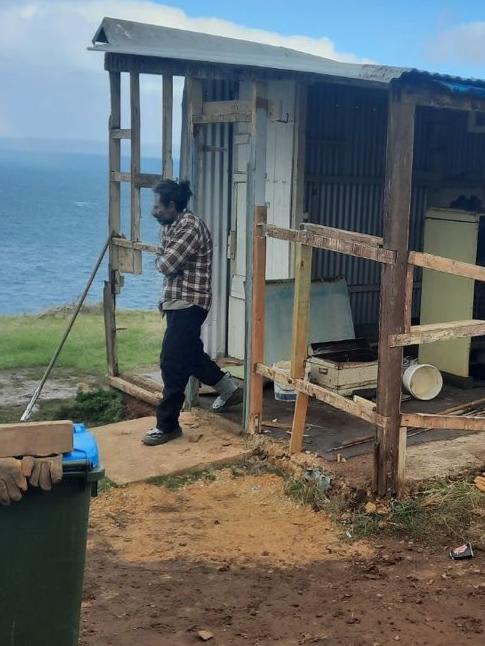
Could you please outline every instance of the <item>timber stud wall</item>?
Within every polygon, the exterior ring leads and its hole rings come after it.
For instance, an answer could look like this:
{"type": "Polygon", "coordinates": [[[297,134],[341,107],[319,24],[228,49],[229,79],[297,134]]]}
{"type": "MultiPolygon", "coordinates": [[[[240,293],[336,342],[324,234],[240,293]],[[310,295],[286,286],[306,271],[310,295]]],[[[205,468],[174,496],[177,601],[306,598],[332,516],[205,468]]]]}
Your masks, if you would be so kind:
{"type": "MultiPolygon", "coordinates": [[[[401,494],[405,473],[406,431],[407,427],[485,430],[485,418],[462,418],[450,415],[402,414],[400,408],[403,346],[463,336],[485,335],[485,321],[461,321],[439,324],[411,326],[411,312],[414,266],[485,281],[485,268],[432,255],[408,250],[408,239],[413,160],[415,111],[417,106],[485,111],[484,99],[434,89],[431,85],[392,81],[390,85],[387,137],[383,238],[317,225],[303,224],[300,229],[287,229],[267,224],[265,196],[267,119],[272,109],[267,100],[266,80],[270,78],[296,78],[294,73],[248,68],[244,70],[215,65],[109,54],[104,58],[110,81],[111,112],[109,123],[109,274],[103,294],[109,382],[115,387],[134,391],[119,375],[116,340],[116,296],[122,287],[122,273],[142,273],[141,252],[158,253],[158,247],[140,241],[140,188],[153,186],[161,177],[170,178],[173,172],[172,147],[173,74],[185,76],[187,104],[185,119],[184,167],[196,190],[195,139],[201,124],[251,121],[251,146],[248,170],[247,217],[247,264],[246,307],[246,379],[244,424],[247,431],[255,434],[261,430],[264,378],[294,386],[297,394],[290,444],[292,454],[301,451],[309,398],[313,397],[375,425],[374,489],[378,495],[401,494]],[[304,379],[307,354],[312,253],[314,247],[379,262],[382,266],[377,406],[364,400],[354,401],[304,379]],[[291,374],[264,365],[264,346],[266,237],[288,240],[295,244],[295,288],[291,374]],[[161,175],[143,174],[140,168],[140,73],[163,74],[162,123],[163,137],[161,175]],[[203,101],[201,79],[252,80],[252,101],[203,101]],[[120,182],[129,182],[131,187],[130,240],[120,236],[120,182]],[[121,71],[130,75],[130,129],[121,129],[121,71]],[[121,139],[130,139],[131,149],[130,173],[121,172],[121,139]]],[[[299,83],[322,79],[308,75],[298,75],[299,83]]],[[[295,204],[301,204],[301,196],[295,195],[295,204]]],[[[155,402],[159,397],[152,394],[148,400],[155,402]]]]}
{"type": "Polygon", "coordinates": [[[422,88],[416,93],[394,80],[389,93],[389,105],[384,206],[384,238],[317,225],[303,225],[299,231],[265,224],[263,214],[257,212],[254,219],[252,324],[251,343],[253,350],[251,361],[249,416],[249,432],[258,432],[262,414],[262,377],[293,386],[297,393],[290,443],[290,453],[302,451],[304,429],[309,396],[376,425],[374,460],[374,490],[379,495],[401,495],[404,486],[407,427],[460,429],[485,431],[485,417],[462,418],[449,415],[401,414],[401,378],[403,346],[459,337],[485,335],[485,321],[460,321],[440,324],[411,326],[411,319],[414,267],[421,267],[485,281],[485,268],[408,250],[409,225],[413,162],[415,110],[417,105],[485,111],[485,102],[474,99],[442,97],[422,88]],[[354,401],[304,379],[304,367],[307,354],[312,248],[323,249],[373,260],[382,264],[377,402],[375,412],[373,402],[354,401]],[[272,237],[294,242],[296,246],[295,263],[295,290],[293,316],[293,337],[290,376],[284,371],[263,364],[265,261],[264,237],[272,237]]]}

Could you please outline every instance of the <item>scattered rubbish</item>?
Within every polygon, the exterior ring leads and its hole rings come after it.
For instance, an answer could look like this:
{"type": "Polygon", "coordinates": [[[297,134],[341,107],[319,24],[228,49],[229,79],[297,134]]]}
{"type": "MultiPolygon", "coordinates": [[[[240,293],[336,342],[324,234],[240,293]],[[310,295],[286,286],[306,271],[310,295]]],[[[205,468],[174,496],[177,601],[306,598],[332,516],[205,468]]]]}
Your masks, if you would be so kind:
{"type": "Polygon", "coordinates": [[[475,477],[474,482],[475,485],[480,491],[485,492],[485,472],[481,475],[479,475],[475,477]]]}
{"type": "Polygon", "coordinates": [[[209,631],[205,630],[201,630],[197,632],[199,639],[202,641],[208,641],[212,639],[213,639],[214,635],[209,631]]]}
{"type": "Polygon", "coordinates": [[[347,461],[346,458],[339,453],[337,455],[337,462],[340,463],[345,463],[347,461]]]}
{"type": "Polygon", "coordinates": [[[346,533],[347,538],[352,539],[353,537],[353,536],[350,530],[346,530],[345,535],[346,533]]]}
{"type": "Polygon", "coordinates": [[[451,550],[449,554],[450,558],[454,560],[460,560],[473,558],[474,554],[473,549],[471,543],[466,543],[451,550]]]}
{"type": "Polygon", "coordinates": [[[318,487],[322,491],[327,491],[331,486],[332,481],[331,477],[324,474],[318,469],[307,469],[304,475],[304,479],[308,482],[314,482],[318,487]]]}
{"type": "Polygon", "coordinates": [[[370,501],[368,501],[365,506],[364,508],[366,513],[369,514],[373,514],[377,513],[377,506],[374,502],[370,501]]]}

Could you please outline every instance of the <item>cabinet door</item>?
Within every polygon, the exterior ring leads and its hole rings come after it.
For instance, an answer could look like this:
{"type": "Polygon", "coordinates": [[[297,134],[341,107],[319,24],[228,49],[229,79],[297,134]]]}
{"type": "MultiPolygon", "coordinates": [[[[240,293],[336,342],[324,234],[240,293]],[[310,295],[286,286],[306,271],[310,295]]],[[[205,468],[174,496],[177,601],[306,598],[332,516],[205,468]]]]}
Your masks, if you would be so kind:
{"type": "MultiPolygon", "coordinates": [[[[429,270],[423,270],[421,305],[421,324],[473,319],[474,291],[474,280],[429,270]]],[[[444,212],[443,217],[435,216],[427,218],[425,222],[424,251],[433,254],[471,263],[476,263],[478,231],[478,219],[470,214],[455,212],[444,212]]],[[[469,377],[469,359],[471,343],[470,337],[421,345],[419,349],[419,363],[430,363],[442,371],[456,376],[469,377]]]]}

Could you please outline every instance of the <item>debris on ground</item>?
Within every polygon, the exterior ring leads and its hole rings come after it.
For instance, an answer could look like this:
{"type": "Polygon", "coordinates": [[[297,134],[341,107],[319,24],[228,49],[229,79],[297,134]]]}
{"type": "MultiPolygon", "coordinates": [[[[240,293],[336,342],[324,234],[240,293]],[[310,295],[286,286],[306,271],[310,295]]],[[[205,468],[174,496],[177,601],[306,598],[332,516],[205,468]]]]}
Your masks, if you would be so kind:
{"type": "Polygon", "coordinates": [[[480,491],[485,492],[485,473],[482,473],[484,474],[475,477],[474,482],[476,486],[480,491]]]}
{"type": "Polygon", "coordinates": [[[466,543],[451,550],[449,555],[451,559],[456,560],[461,560],[473,558],[474,554],[473,549],[471,543],[466,543]]]}
{"type": "Polygon", "coordinates": [[[205,630],[201,630],[197,633],[200,640],[205,642],[210,640],[213,639],[214,635],[209,631],[205,630]]]}

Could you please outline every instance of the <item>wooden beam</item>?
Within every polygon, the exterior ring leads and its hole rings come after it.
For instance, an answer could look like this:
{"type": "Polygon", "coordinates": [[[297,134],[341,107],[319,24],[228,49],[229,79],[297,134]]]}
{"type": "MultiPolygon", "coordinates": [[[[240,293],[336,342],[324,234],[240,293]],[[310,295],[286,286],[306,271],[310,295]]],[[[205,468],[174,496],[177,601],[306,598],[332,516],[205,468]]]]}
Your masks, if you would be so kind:
{"type": "MultiPolygon", "coordinates": [[[[295,282],[292,329],[291,379],[302,379],[305,375],[305,363],[307,356],[310,314],[310,301],[312,258],[312,248],[298,242],[296,246],[295,265],[295,282]]],[[[309,397],[307,393],[297,392],[290,442],[290,454],[300,453],[303,446],[303,438],[309,397]]]]}
{"type": "Polygon", "coordinates": [[[130,249],[135,249],[139,251],[157,254],[161,254],[161,250],[160,246],[155,245],[141,242],[133,242],[124,238],[112,238],[112,245],[130,249]]]}
{"type": "MultiPolygon", "coordinates": [[[[254,239],[255,231],[262,226],[255,222],[256,215],[262,213],[258,207],[266,207],[266,163],[267,141],[267,87],[266,83],[253,82],[251,89],[251,97],[252,115],[249,159],[247,169],[246,226],[246,254],[245,289],[246,293],[245,312],[245,372],[248,382],[245,389],[244,406],[244,428],[249,431],[251,427],[251,404],[250,397],[253,392],[259,388],[258,382],[253,388],[252,382],[254,378],[258,379],[254,369],[255,361],[253,355],[253,340],[256,336],[254,329],[255,322],[253,318],[253,299],[261,297],[254,282],[252,268],[254,239]]],[[[256,350],[260,352],[261,348],[257,346],[256,350]]]]}
{"type": "Polygon", "coordinates": [[[404,327],[405,333],[409,333],[411,329],[412,317],[413,292],[414,282],[414,266],[408,263],[406,274],[405,290],[404,301],[404,327]]]}
{"type": "Polygon", "coordinates": [[[404,88],[402,93],[403,101],[409,104],[437,108],[455,109],[465,111],[474,111],[485,112],[485,98],[461,92],[450,92],[436,83],[430,82],[420,85],[413,83],[404,88]]]}
{"type": "Polygon", "coordinates": [[[162,170],[164,179],[172,179],[173,175],[173,156],[172,152],[173,140],[173,75],[163,74],[162,123],[162,170]]]}
{"type": "Polygon", "coordinates": [[[131,137],[131,130],[129,129],[123,129],[119,128],[115,127],[117,128],[111,128],[110,130],[110,134],[112,139],[130,139],[131,137]]]}
{"type": "Polygon", "coordinates": [[[368,405],[355,402],[327,388],[314,384],[302,379],[292,379],[285,370],[267,366],[263,364],[257,364],[256,371],[261,375],[275,382],[291,386],[297,391],[306,394],[355,417],[376,425],[382,425],[385,421],[382,417],[372,410],[368,405]]]}
{"type": "MultiPolygon", "coordinates": [[[[265,236],[258,235],[258,226],[265,223],[267,218],[267,206],[256,206],[254,222],[253,259],[252,265],[253,283],[251,340],[252,360],[253,366],[264,361],[265,309],[266,265],[266,240],[265,236]]],[[[260,433],[263,410],[263,377],[254,371],[250,381],[249,406],[249,433],[260,433]]]]}
{"type": "Polygon", "coordinates": [[[252,105],[251,101],[235,100],[225,100],[223,101],[215,101],[203,102],[200,107],[201,111],[193,115],[193,122],[202,124],[213,123],[244,122],[250,122],[252,119],[252,105]]]}
{"type": "MultiPolygon", "coordinates": [[[[138,188],[153,188],[163,177],[162,175],[149,173],[140,173],[135,176],[134,182],[134,186],[138,188]]],[[[132,175],[130,172],[126,172],[112,171],[111,176],[112,180],[118,182],[124,182],[131,183],[132,179],[132,175]]]]}
{"type": "Polygon", "coordinates": [[[420,428],[432,429],[462,430],[467,431],[485,431],[485,417],[468,417],[456,415],[423,414],[419,413],[410,413],[401,415],[401,423],[405,426],[420,428]]]}
{"type": "Polygon", "coordinates": [[[480,281],[485,281],[485,267],[472,264],[427,253],[412,251],[409,254],[409,263],[415,266],[451,274],[480,281]]]}
{"type": "Polygon", "coordinates": [[[295,265],[295,280],[292,331],[291,378],[303,378],[305,373],[305,362],[307,358],[310,314],[310,298],[311,282],[312,260],[312,248],[299,242],[296,246],[295,265]]]}
{"type": "Polygon", "coordinates": [[[268,224],[264,229],[267,236],[274,238],[305,244],[309,246],[376,261],[386,264],[393,264],[395,257],[394,251],[379,248],[374,245],[364,244],[356,241],[351,238],[347,240],[340,239],[333,237],[320,235],[309,231],[289,229],[270,224],[268,224]]]}
{"type": "Polygon", "coordinates": [[[72,421],[63,420],[59,421],[28,422],[8,424],[0,424],[0,457],[41,456],[70,452],[73,447],[73,425],[72,421]]]}
{"type": "Polygon", "coordinates": [[[435,323],[415,326],[411,326],[409,333],[390,335],[389,340],[389,346],[393,348],[434,342],[441,340],[447,340],[456,338],[473,337],[485,335],[485,321],[479,320],[466,320],[464,321],[455,321],[443,323],[435,323]]]}
{"type": "Polygon", "coordinates": [[[154,406],[157,406],[160,400],[158,396],[151,391],[131,383],[125,379],[118,377],[109,376],[107,379],[108,384],[112,387],[141,401],[143,401],[154,406]]]}
{"type": "Polygon", "coordinates": [[[399,85],[391,82],[389,97],[383,225],[384,248],[396,250],[395,264],[383,264],[381,283],[377,401],[377,412],[387,423],[377,427],[374,467],[374,488],[378,495],[399,494],[401,490],[400,463],[399,453],[402,446],[400,439],[401,418],[400,414],[403,348],[389,347],[389,336],[403,333],[405,328],[405,299],[408,258],[408,247],[414,141],[415,108],[413,104],[402,103],[399,85]]]}
{"type": "Polygon", "coordinates": [[[105,69],[109,71],[126,72],[136,72],[142,74],[171,74],[175,76],[190,76],[196,79],[222,79],[226,80],[260,82],[267,80],[294,80],[296,76],[302,81],[310,82],[326,82],[330,84],[360,87],[377,90],[384,98],[387,91],[387,85],[381,81],[374,81],[329,75],[313,73],[301,73],[288,70],[281,70],[270,68],[199,62],[160,58],[160,57],[110,53],[106,53],[105,58],[105,69]]]}
{"type": "Polygon", "coordinates": [[[105,337],[106,350],[107,354],[108,374],[112,376],[118,375],[119,371],[117,349],[116,326],[115,301],[112,291],[112,286],[109,282],[105,281],[103,291],[103,309],[104,315],[105,337]]]}
{"type": "MultiPolygon", "coordinates": [[[[120,184],[114,179],[113,175],[120,172],[121,164],[121,144],[120,139],[111,136],[112,132],[121,129],[121,82],[120,73],[109,72],[110,92],[110,114],[108,127],[109,143],[109,188],[108,221],[109,235],[114,236],[119,236],[121,232],[121,199],[120,184]]],[[[108,374],[114,375],[118,374],[117,344],[116,331],[116,295],[121,289],[121,280],[118,268],[117,248],[111,242],[109,246],[108,275],[108,281],[104,283],[103,296],[103,308],[105,332],[105,340],[108,374]]]]}
{"type": "MultiPolygon", "coordinates": [[[[140,174],[141,158],[141,145],[140,132],[141,128],[140,115],[140,88],[139,75],[135,73],[130,73],[130,96],[131,130],[131,162],[130,167],[131,177],[133,178],[140,174]]],[[[140,189],[135,182],[131,182],[131,225],[130,229],[131,233],[131,240],[136,241],[140,241],[140,220],[141,216],[140,203],[140,189]]]]}
{"type": "Polygon", "coordinates": [[[317,234],[349,242],[357,242],[378,247],[383,245],[383,238],[367,234],[346,230],[339,229],[322,225],[311,223],[303,223],[302,228],[317,234]]]}

